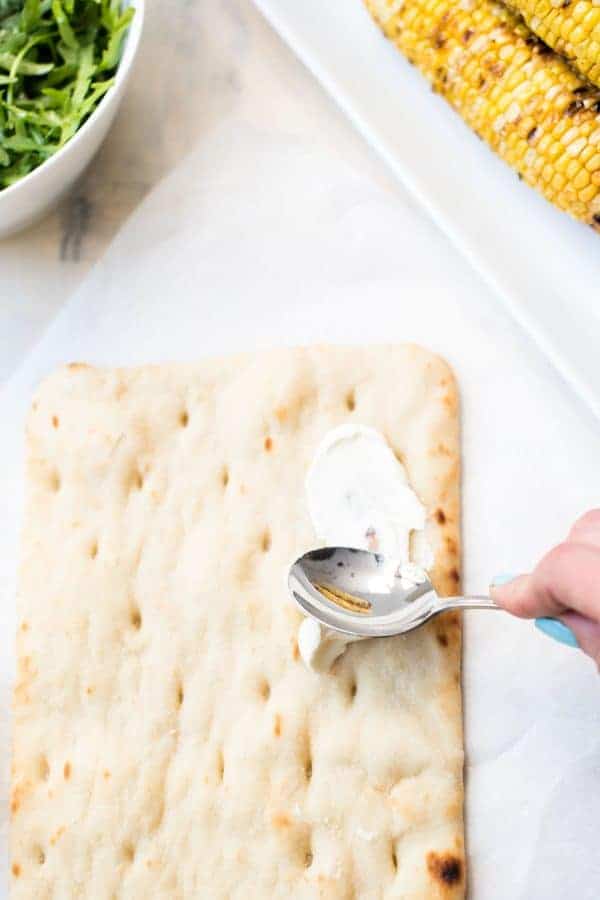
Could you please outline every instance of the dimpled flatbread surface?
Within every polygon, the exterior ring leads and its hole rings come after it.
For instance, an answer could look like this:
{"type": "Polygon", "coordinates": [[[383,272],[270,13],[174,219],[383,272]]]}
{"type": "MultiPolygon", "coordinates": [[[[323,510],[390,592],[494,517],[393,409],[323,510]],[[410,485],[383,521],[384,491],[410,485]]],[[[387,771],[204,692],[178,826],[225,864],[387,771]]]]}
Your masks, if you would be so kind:
{"type": "Polygon", "coordinates": [[[47,378],[34,400],[27,431],[27,495],[18,603],[18,669],[15,693],[11,846],[12,900],[237,898],[457,898],[465,896],[459,624],[451,613],[411,635],[352,645],[327,676],[308,672],[299,658],[296,636],[301,617],[285,593],[283,576],[290,560],[316,543],[305,505],[304,477],[319,442],[330,428],[348,421],[379,428],[406,466],[412,485],[427,506],[436,561],[432,576],[441,593],[456,592],[459,579],[459,447],[457,397],[453,376],[442,359],[412,345],[363,348],[315,347],[205,360],[197,365],[104,370],[74,364],[47,378]]]}

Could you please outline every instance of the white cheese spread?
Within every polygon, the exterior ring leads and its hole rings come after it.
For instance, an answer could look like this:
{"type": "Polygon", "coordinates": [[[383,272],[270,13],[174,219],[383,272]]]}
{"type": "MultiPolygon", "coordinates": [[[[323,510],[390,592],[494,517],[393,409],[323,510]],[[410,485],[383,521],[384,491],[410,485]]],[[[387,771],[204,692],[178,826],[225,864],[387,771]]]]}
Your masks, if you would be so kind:
{"type": "MultiPolygon", "coordinates": [[[[399,562],[402,587],[408,589],[426,580],[425,569],[432,564],[432,553],[425,537],[426,509],[408,482],[406,470],[381,434],[374,429],[366,426],[345,424],[328,433],[318,448],[306,478],[307,503],[317,538],[327,546],[342,546],[378,552],[399,562]]],[[[300,653],[307,666],[317,671],[327,671],[350,642],[361,639],[344,635],[326,628],[312,618],[307,618],[300,627],[298,642],[300,653]]]]}

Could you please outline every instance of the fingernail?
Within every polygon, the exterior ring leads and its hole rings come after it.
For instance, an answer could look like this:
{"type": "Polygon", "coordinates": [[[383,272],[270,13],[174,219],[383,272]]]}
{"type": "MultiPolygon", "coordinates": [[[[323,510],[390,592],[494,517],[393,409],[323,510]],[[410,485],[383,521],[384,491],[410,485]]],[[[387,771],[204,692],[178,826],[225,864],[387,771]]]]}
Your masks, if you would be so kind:
{"type": "Polygon", "coordinates": [[[557,619],[544,617],[535,619],[535,625],[540,631],[554,640],[565,645],[575,648],[579,647],[578,641],[573,631],[557,619]]]}
{"type": "Polygon", "coordinates": [[[511,574],[507,574],[505,573],[494,576],[491,581],[490,586],[494,587],[498,587],[508,583],[514,580],[518,576],[511,574]]]}

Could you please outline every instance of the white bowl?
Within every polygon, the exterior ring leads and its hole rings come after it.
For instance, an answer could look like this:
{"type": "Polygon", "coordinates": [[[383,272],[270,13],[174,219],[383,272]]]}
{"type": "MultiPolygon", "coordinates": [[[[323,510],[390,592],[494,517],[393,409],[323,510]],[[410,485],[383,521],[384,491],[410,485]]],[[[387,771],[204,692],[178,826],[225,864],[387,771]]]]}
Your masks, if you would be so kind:
{"type": "Polygon", "coordinates": [[[122,56],[115,77],[115,83],[107,92],[94,111],[82,126],[64,146],[41,165],[16,183],[0,191],[0,239],[30,224],[49,210],[72,185],[85,169],[99,148],[111,125],[121,102],[139,44],[144,16],[144,0],[129,0],[136,11],[125,40],[122,56]]]}

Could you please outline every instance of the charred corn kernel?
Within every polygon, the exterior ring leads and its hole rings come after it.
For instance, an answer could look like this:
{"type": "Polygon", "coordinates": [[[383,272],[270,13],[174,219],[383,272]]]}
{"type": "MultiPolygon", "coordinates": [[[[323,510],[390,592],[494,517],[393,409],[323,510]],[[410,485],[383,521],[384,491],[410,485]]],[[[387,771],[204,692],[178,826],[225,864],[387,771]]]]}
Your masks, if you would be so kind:
{"type": "MultiPolygon", "coordinates": [[[[517,15],[493,0],[365,0],[368,8],[385,33],[428,79],[434,90],[444,96],[474,130],[530,184],[561,208],[600,231],[600,177],[589,177],[590,161],[600,159],[600,90],[582,79],[563,58],[550,50],[528,29],[517,15]]],[[[564,9],[550,6],[551,0],[544,0],[544,9],[562,14],[564,9]]],[[[575,6],[589,6],[588,0],[578,0],[575,6]]]]}
{"type": "Polygon", "coordinates": [[[536,35],[555,51],[568,59],[575,68],[590,81],[600,87],[600,4],[595,0],[581,0],[575,3],[567,0],[507,0],[508,5],[521,15],[528,26],[536,35]]]}

